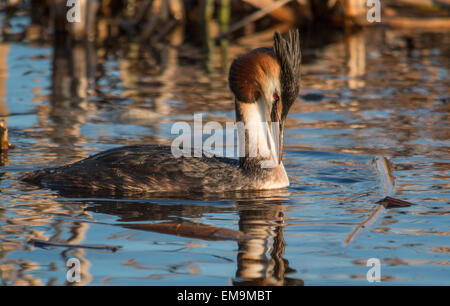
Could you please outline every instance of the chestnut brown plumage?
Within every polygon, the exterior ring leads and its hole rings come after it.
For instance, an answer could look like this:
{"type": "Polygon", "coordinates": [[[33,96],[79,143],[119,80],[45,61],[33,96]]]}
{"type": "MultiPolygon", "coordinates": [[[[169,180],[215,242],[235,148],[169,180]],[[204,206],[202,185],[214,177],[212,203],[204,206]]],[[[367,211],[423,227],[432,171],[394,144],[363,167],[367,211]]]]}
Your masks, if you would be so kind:
{"type": "Polygon", "coordinates": [[[231,90],[235,96],[236,99],[242,102],[252,103],[260,99],[262,86],[261,82],[270,75],[272,74],[279,64],[278,63],[272,48],[257,48],[235,59],[230,67],[229,76],[229,85],[231,90]]]}

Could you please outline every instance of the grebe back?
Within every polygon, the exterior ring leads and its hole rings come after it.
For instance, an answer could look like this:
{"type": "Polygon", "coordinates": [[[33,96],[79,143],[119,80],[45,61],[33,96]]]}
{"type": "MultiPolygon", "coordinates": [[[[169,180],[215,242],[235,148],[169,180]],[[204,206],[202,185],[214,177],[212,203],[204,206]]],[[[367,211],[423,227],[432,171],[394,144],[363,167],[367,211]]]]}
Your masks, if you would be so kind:
{"type": "Polygon", "coordinates": [[[57,190],[85,192],[106,192],[112,194],[158,193],[165,192],[217,192],[263,190],[288,187],[289,180],[281,160],[283,145],[284,122],[290,108],[296,99],[299,91],[301,57],[298,31],[290,32],[287,40],[275,32],[273,48],[261,48],[255,49],[235,59],[230,67],[229,78],[229,86],[235,97],[236,121],[257,128],[253,123],[279,124],[278,135],[269,129],[267,137],[257,137],[256,141],[249,141],[245,136],[245,155],[238,160],[220,157],[174,157],[169,146],[149,145],[126,146],[112,149],[99,153],[75,163],[60,167],[44,169],[25,173],[20,179],[29,183],[57,190]],[[266,168],[261,166],[267,159],[267,153],[273,153],[275,141],[278,149],[278,161],[274,167],[266,168]],[[257,152],[256,157],[249,152],[257,152]]]}

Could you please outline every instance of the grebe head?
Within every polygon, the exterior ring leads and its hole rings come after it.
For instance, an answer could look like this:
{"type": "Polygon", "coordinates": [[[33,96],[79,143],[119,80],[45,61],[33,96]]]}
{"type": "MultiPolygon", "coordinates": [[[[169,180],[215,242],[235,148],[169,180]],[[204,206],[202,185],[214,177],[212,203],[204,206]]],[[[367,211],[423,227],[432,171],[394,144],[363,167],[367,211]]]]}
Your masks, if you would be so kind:
{"type": "MultiPolygon", "coordinates": [[[[255,49],[235,59],[230,67],[229,78],[230,88],[235,97],[236,109],[236,121],[246,124],[253,123],[267,122],[270,128],[275,121],[278,125],[278,132],[269,129],[269,136],[272,140],[277,142],[277,151],[278,162],[281,163],[283,143],[284,122],[291,106],[297,98],[299,92],[301,57],[299,34],[297,30],[290,32],[287,41],[277,32],[274,36],[274,43],[273,48],[261,48],[255,49]]],[[[257,145],[259,150],[271,150],[269,143],[261,138],[257,145]]]]}

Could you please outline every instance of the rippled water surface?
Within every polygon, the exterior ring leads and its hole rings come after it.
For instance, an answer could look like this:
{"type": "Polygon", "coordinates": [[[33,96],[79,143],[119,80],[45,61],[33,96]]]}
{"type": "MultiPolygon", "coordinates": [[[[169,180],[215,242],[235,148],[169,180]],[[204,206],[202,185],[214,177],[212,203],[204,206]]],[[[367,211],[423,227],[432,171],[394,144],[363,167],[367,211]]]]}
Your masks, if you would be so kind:
{"type": "Polygon", "coordinates": [[[266,193],[201,198],[179,194],[161,198],[130,199],[76,198],[28,185],[17,180],[21,171],[69,163],[106,149],[128,144],[171,143],[170,127],[177,121],[192,121],[194,113],[203,113],[203,120],[234,121],[233,99],[228,89],[226,70],[233,57],[250,49],[271,44],[271,34],[251,40],[243,38],[230,43],[227,59],[219,46],[207,62],[196,47],[183,43],[183,29],[176,29],[168,38],[170,44],[157,46],[147,52],[138,52],[134,42],[120,42],[120,46],[96,49],[87,45],[66,48],[29,42],[0,44],[0,115],[7,117],[10,141],[16,145],[0,162],[0,281],[4,284],[66,285],[66,260],[76,256],[81,262],[82,284],[117,285],[346,284],[366,285],[367,259],[381,259],[381,277],[384,284],[450,284],[449,169],[449,70],[450,38],[447,33],[398,32],[376,27],[352,34],[321,32],[303,34],[302,93],[288,117],[284,157],[291,184],[288,189],[266,193]],[[345,244],[350,234],[380,207],[377,202],[388,195],[372,161],[377,156],[389,157],[395,184],[392,196],[418,205],[383,210],[374,224],[345,244]],[[240,231],[251,239],[237,240],[160,233],[150,225],[161,222],[184,222],[240,231]],[[43,247],[29,243],[30,238],[70,244],[122,245],[118,251],[50,246],[43,247]]]}

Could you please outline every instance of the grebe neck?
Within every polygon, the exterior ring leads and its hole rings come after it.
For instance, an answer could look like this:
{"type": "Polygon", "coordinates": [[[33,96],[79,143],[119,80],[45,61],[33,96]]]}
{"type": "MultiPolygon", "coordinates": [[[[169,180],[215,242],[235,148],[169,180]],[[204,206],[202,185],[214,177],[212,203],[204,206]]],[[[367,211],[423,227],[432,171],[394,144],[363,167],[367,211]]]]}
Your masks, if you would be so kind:
{"type": "Polygon", "coordinates": [[[274,168],[280,166],[284,168],[278,160],[278,150],[277,146],[278,142],[277,138],[278,136],[277,131],[273,131],[273,126],[270,122],[267,106],[264,100],[260,99],[255,103],[247,103],[236,100],[236,116],[239,145],[240,167],[245,169],[256,168],[265,169],[274,168]]]}

